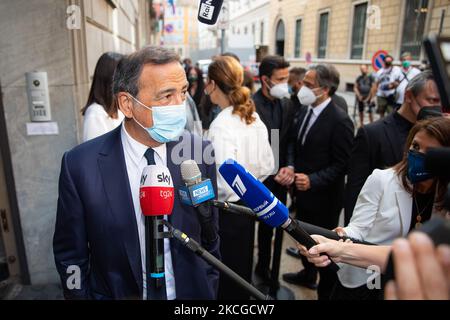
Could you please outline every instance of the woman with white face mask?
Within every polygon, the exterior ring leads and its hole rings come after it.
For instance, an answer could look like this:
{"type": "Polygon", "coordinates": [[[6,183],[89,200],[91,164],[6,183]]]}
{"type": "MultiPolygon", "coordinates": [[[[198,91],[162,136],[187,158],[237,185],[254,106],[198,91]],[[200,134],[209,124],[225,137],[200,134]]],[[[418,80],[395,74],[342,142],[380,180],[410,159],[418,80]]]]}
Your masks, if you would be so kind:
{"type": "MultiPolygon", "coordinates": [[[[255,110],[255,106],[251,98],[251,92],[247,87],[243,87],[243,68],[233,57],[216,57],[209,67],[205,92],[214,104],[219,105],[222,110],[211,124],[205,137],[212,142],[214,147],[216,163],[219,166],[226,160],[231,158],[239,162],[257,178],[263,180],[274,171],[274,157],[269,143],[267,130],[255,110]]],[[[219,214],[219,232],[221,240],[221,247],[222,261],[228,266],[248,281],[251,282],[254,240],[254,220],[248,217],[224,214],[219,214]]],[[[225,278],[220,280],[218,298],[227,300],[232,299],[241,300],[250,298],[247,292],[225,278]]],[[[238,197],[218,172],[218,200],[241,204],[238,197]]]]}

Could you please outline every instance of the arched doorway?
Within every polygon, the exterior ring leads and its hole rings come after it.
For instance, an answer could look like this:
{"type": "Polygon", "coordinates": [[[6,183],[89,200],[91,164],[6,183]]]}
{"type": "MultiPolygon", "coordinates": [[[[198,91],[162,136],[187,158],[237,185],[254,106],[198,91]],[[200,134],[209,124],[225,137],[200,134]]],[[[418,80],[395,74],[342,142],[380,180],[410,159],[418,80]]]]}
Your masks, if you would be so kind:
{"type": "Polygon", "coordinates": [[[275,44],[276,54],[282,56],[284,56],[285,36],[285,29],[284,22],[281,20],[279,20],[279,21],[276,28],[276,35],[275,40],[276,38],[275,44]]]}

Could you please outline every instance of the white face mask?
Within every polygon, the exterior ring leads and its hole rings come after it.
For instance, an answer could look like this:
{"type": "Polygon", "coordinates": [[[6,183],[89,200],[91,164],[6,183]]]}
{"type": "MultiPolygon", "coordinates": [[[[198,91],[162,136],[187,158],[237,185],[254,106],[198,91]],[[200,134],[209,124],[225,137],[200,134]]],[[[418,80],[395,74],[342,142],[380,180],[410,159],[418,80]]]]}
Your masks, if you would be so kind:
{"type": "Polygon", "coordinates": [[[279,99],[288,98],[290,97],[288,84],[286,83],[281,83],[276,85],[275,85],[271,88],[270,89],[270,94],[271,96],[279,99]]]}
{"type": "Polygon", "coordinates": [[[314,94],[313,90],[305,86],[302,86],[297,95],[297,96],[299,100],[302,105],[309,106],[315,103],[319,97],[318,97],[314,94]]]}

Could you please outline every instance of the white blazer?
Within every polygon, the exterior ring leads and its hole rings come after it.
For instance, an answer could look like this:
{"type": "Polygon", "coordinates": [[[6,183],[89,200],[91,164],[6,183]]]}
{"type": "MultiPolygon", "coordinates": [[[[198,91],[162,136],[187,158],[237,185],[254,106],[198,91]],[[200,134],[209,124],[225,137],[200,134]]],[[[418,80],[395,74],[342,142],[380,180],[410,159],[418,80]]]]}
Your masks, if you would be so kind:
{"type": "MultiPolygon", "coordinates": [[[[274,160],[274,156],[269,142],[267,129],[257,113],[252,113],[256,120],[248,126],[238,115],[232,113],[234,107],[227,107],[221,111],[211,124],[209,130],[205,133],[205,138],[211,141],[214,147],[216,163],[218,168],[226,159],[234,159],[261,181],[265,180],[269,175],[273,174],[275,167],[274,160]]],[[[229,186],[218,171],[217,173],[218,197],[219,201],[228,201],[235,202],[240,199],[229,186]]]]}
{"type": "Polygon", "coordinates": [[[123,114],[119,109],[118,114],[118,119],[111,118],[102,106],[96,103],[92,103],[87,109],[84,116],[83,129],[83,142],[87,141],[102,135],[111,131],[117,127],[121,124],[124,118],[123,114]]]}
{"type": "MultiPolygon", "coordinates": [[[[405,236],[408,234],[411,222],[413,198],[411,194],[406,191],[393,168],[384,170],[376,169],[367,179],[360,193],[350,222],[348,226],[344,228],[347,235],[353,238],[367,241],[375,244],[390,245],[396,238],[405,236]]],[[[350,288],[355,288],[365,284],[374,277],[364,269],[344,264],[340,264],[341,268],[337,274],[343,286],[350,288]]]]}

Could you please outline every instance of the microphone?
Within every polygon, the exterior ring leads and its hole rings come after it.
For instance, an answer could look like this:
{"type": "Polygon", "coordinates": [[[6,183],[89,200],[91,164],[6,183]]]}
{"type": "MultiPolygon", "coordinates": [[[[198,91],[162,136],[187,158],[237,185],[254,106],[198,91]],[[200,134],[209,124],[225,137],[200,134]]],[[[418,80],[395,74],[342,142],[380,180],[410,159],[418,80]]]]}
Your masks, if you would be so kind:
{"type": "Polygon", "coordinates": [[[141,177],[140,190],[140,204],[142,212],[145,217],[145,235],[146,249],[147,299],[149,299],[151,285],[158,289],[162,289],[165,279],[164,252],[164,240],[165,236],[164,229],[164,215],[171,215],[174,203],[174,189],[172,179],[169,171],[166,166],[158,165],[145,166],[141,177]]]}
{"type": "MultiPolygon", "coordinates": [[[[220,166],[219,171],[225,180],[245,204],[254,211],[258,218],[268,225],[276,228],[280,227],[285,230],[288,234],[301,244],[309,249],[313,246],[317,244],[311,236],[303,229],[297,221],[290,218],[288,208],[275,197],[266,186],[257,179],[236,161],[229,159],[220,166]]],[[[327,267],[333,271],[337,272],[340,268],[333,262],[327,267]]]]}
{"type": "Polygon", "coordinates": [[[354,243],[368,245],[376,245],[376,244],[346,236],[339,236],[339,234],[334,231],[314,225],[305,222],[297,221],[302,228],[308,233],[311,235],[313,234],[318,235],[320,235],[329,239],[335,240],[337,241],[342,240],[344,241],[349,240],[353,242],[354,243]]]}
{"type": "Polygon", "coordinates": [[[198,20],[204,24],[213,25],[217,22],[218,17],[223,3],[223,0],[200,0],[200,2],[198,14],[198,20]]]}
{"type": "Polygon", "coordinates": [[[229,213],[245,215],[250,216],[256,218],[256,214],[249,208],[244,206],[234,204],[226,201],[223,202],[221,201],[214,200],[210,202],[213,206],[223,210],[225,212],[229,212],[229,213]]]}
{"type": "Polygon", "coordinates": [[[431,149],[426,153],[425,160],[425,166],[428,171],[437,176],[450,177],[450,147],[444,147],[440,148],[435,148],[431,149]]]}
{"type": "Polygon", "coordinates": [[[180,199],[183,204],[194,207],[196,211],[201,227],[201,234],[202,239],[205,243],[210,244],[216,241],[218,237],[218,233],[213,221],[212,209],[209,201],[215,198],[214,188],[210,179],[202,179],[201,173],[197,163],[193,160],[187,160],[180,164],[181,175],[185,186],[180,186],[179,191],[180,199]]]}
{"type": "Polygon", "coordinates": [[[259,300],[273,300],[269,295],[265,295],[227,266],[202,247],[198,242],[191,238],[183,232],[175,228],[169,223],[165,222],[168,227],[170,231],[170,236],[177,240],[181,242],[181,244],[193,252],[219,271],[226,276],[246,290],[254,297],[259,300]]]}
{"type": "MultiPolygon", "coordinates": [[[[297,220],[297,222],[301,228],[303,228],[308,234],[313,235],[320,235],[330,239],[339,241],[340,240],[344,241],[349,240],[355,243],[369,245],[375,245],[375,244],[361,240],[356,239],[346,236],[340,236],[334,231],[321,227],[304,222],[297,220]]],[[[234,204],[227,202],[223,202],[215,200],[211,202],[212,205],[232,214],[238,214],[250,216],[255,218],[258,216],[250,208],[243,206],[234,204]]]]}

